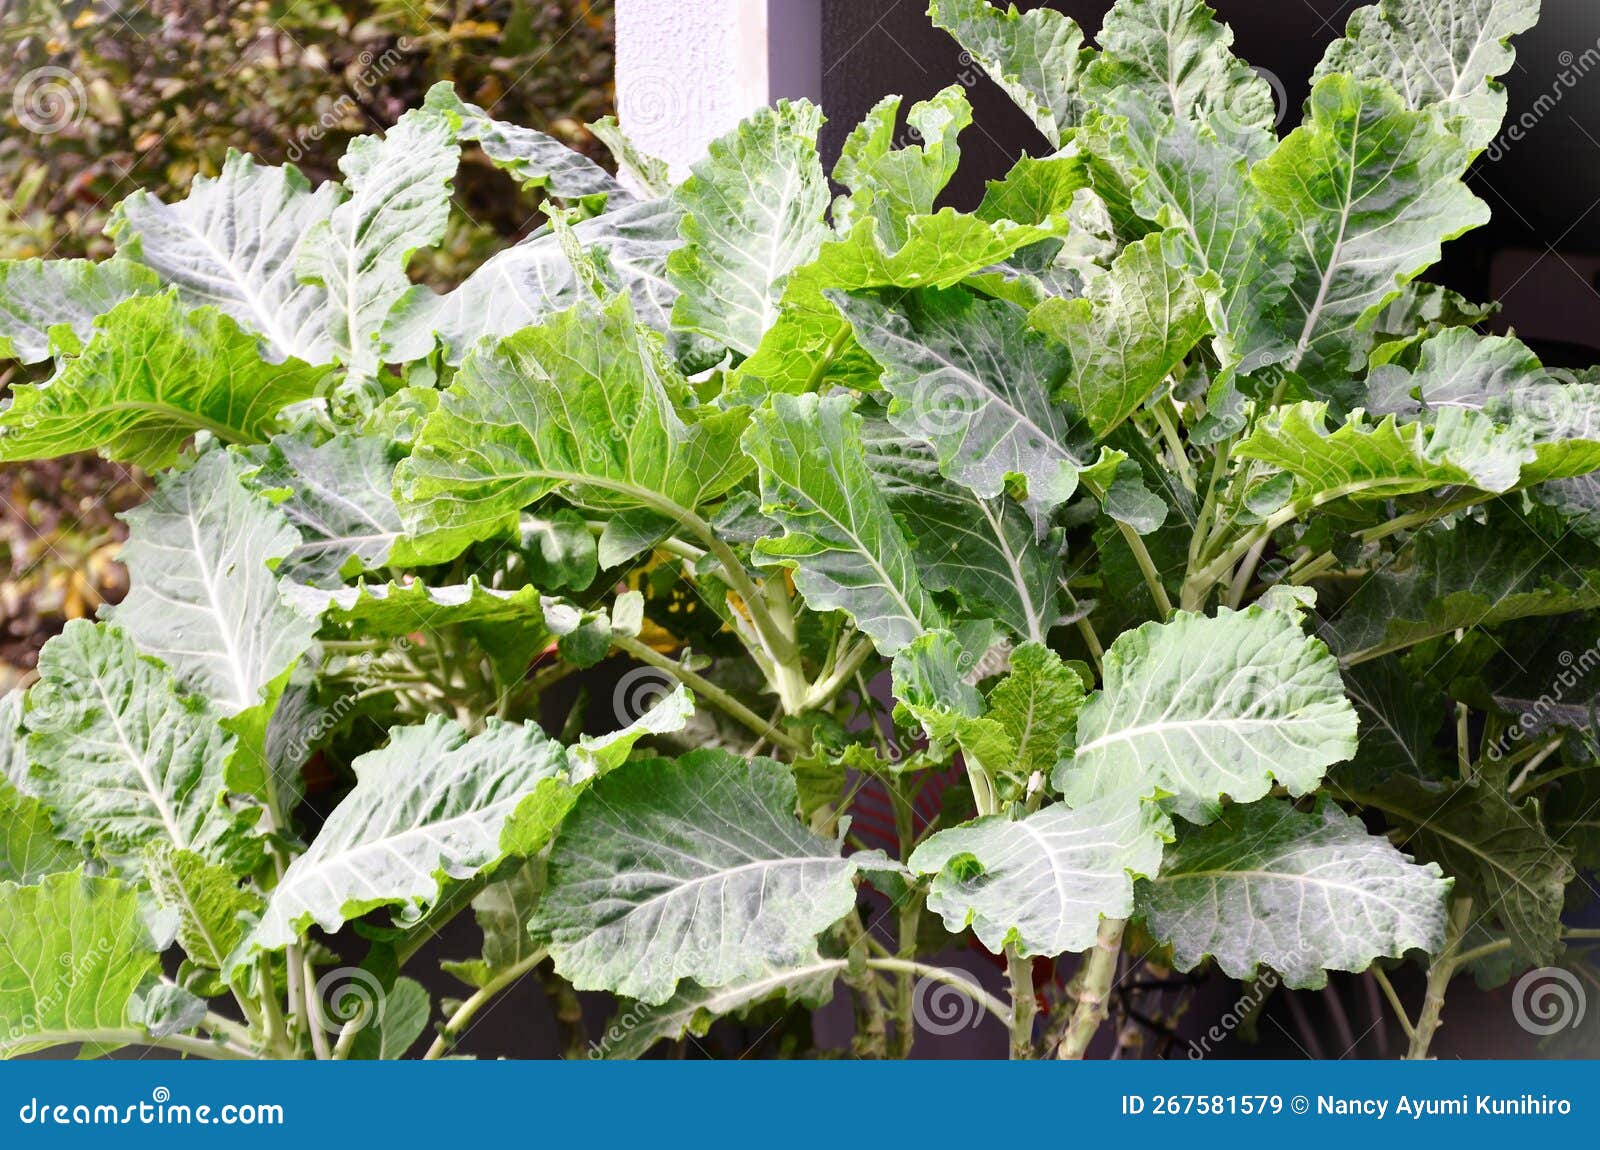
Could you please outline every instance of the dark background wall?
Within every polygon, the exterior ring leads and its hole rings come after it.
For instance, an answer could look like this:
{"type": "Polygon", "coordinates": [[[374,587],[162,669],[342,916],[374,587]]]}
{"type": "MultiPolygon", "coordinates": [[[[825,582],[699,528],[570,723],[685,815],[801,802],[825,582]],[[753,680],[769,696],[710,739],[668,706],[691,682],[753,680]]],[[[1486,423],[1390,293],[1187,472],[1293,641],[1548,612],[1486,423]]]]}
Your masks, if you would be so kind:
{"type": "MultiPolygon", "coordinates": [[[[1498,299],[1505,305],[1496,325],[1515,328],[1557,366],[1593,363],[1600,351],[1600,41],[1600,4],[1593,0],[1545,0],[1541,24],[1517,41],[1518,61],[1506,78],[1511,108],[1508,124],[1529,116],[1533,122],[1516,141],[1505,136],[1476,164],[1469,183],[1495,212],[1492,224],[1449,245],[1444,265],[1430,276],[1477,300],[1498,299]]],[[[822,7],[822,97],[829,119],[822,140],[831,157],[863,113],[881,96],[895,91],[912,100],[926,98],[974,69],[962,65],[956,43],[927,20],[925,0],[824,0],[822,7]]],[[[1235,33],[1237,54],[1278,79],[1285,98],[1284,132],[1298,123],[1311,72],[1361,0],[1210,0],[1235,33]]],[[[981,197],[984,180],[999,177],[1019,154],[1047,152],[1046,142],[997,87],[981,74],[969,93],[975,109],[975,124],[962,136],[963,167],[949,193],[950,203],[969,208],[981,197]]],[[[1111,5],[1109,0],[1056,0],[1048,5],[1072,17],[1093,37],[1111,5]]],[[[1018,8],[1040,8],[1039,0],[1022,0],[1018,8]]]]}

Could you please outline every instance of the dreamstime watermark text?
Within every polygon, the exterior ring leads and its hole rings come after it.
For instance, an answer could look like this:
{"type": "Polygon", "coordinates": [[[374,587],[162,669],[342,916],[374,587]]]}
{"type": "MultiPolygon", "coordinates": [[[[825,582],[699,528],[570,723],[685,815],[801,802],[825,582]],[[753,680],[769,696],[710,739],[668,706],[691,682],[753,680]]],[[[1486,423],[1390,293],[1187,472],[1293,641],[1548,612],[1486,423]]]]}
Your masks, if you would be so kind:
{"type": "Polygon", "coordinates": [[[149,1098],[121,1105],[112,1103],[60,1102],[32,1097],[18,1108],[18,1121],[27,1126],[178,1126],[202,1125],[283,1126],[286,1122],[284,1107],[277,1103],[226,1103],[218,1105],[173,1103],[168,1087],[156,1086],[149,1098]]]}

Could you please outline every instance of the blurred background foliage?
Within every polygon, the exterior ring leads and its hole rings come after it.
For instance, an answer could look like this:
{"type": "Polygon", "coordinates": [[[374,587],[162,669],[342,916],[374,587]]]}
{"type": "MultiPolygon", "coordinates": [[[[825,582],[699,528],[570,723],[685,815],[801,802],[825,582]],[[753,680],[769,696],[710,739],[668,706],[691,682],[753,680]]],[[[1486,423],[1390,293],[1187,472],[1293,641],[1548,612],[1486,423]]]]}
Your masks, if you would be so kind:
{"type": "MultiPolygon", "coordinates": [[[[0,258],[108,256],[113,248],[101,232],[114,204],[140,186],[169,201],[182,198],[195,174],[216,174],[229,148],[250,152],[270,163],[294,163],[314,182],[339,177],[337,162],[351,138],[387,128],[441,79],[506,121],[537,127],[592,155],[605,155],[584,126],[614,109],[612,0],[321,0],[0,0],[0,258]]],[[[126,469],[91,458],[0,469],[0,692],[31,671],[37,650],[64,622],[121,596],[121,572],[113,557],[123,535],[115,514],[140,500],[144,481],[126,469]]],[[[442,289],[451,286],[502,244],[519,239],[541,221],[536,194],[522,192],[471,153],[458,174],[452,230],[439,249],[420,255],[413,275],[442,289]]],[[[0,385],[22,376],[9,364],[0,385]]]]}

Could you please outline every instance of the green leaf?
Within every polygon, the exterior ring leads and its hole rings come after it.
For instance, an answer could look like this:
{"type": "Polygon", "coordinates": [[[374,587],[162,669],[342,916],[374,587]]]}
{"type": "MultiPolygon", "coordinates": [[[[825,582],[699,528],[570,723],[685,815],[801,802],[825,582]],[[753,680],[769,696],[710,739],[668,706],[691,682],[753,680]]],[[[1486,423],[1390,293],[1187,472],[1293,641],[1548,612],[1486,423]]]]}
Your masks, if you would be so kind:
{"type": "Polygon", "coordinates": [[[839,855],[839,846],[807,830],[795,819],[796,786],[786,766],[768,759],[741,760],[726,752],[706,749],[672,760],[633,762],[600,779],[578,802],[549,857],[549,886],[530,927],[537,936],[549,939],[557,971],[579,990],[604,989],[654,1005],[668,1002],[684,978],[713,989],[817,959],[816,937],[853,907],[855,863],[839,855]]]}
{"type": "Polygon", "coordinates": [[[1290,270],[1287,294],[1274,300],[1275,293],[1247,296],[1237,352],[1247,372],[1272,362],[1299,373],[1318,395],[1351,406],[1352,373],[1364,365],[1373,320],[1416,275],[1439,260],[1442,243],[1488,221],[1489,208],[1460,181],[1470,159],[1469,150],[1430,113],[1409,111],[1388,85],[1333,74],[1313,88],[1306,121],[1252,170],[1251,179],[1265,207],[1278,216],[1262,262],[1283,262],[1290,270]]]}
{"type": "Polygon", "coordinates": [[[1414,111],[1438,107],[1475,152],[1487,146],[1498,132],[1506,110],[1506,93],[1495,80],[1511,68],[1516,57],[1508,38],[1532,28],[1539,16],[1539,0],[1383,0],[1353,12],[1344,38],[1333,42],[1317,69],[1316,78],[1333,73],[1349,73],[1361,79],[1380,79],[1395,87],[1414,111]]]}
{"type": "Polygon", "coordinates": [[[13,689],[0,696],[0,777],[8,781],[23,795],[33,795],[34,791],[29,781],[30,767],[26,751],[26,731],[23,724],[24,692],[19,689],[13,689]]]}
{"type": "Polygon", "coordinates": [[[1158,807],[1129,792],[1110,794],[1076,809],[1057,803],[1017,821],[988,817],[931,836],[914,851],[907,865],[919,874],[935,874],[927,906],[941,915],[947,928],[958,933],[970,925],[983,945],[997,955],[1014,943],[1022,956],[1049,956],[1082,951],[1093,945],[1101,917],[1121,919],[1132,913],[1134,878],[1155,874],[1172,827],[1158,807]]]}
{"type": "Polygon", "coordinates": [[[748,356],[777,319],[778,304],[787,275],[812,259],[828,231],[824,218],[828,203],[827,184],[816,149],[816,136],[822,122],[822,112],[808,101],[779,101],[776,107],[760,109],[731,132],[711,143],[707,157],[694,166],[693,175],[674,194],[684,213],[680,229],[685,245],[668,257],[668,277],[682,292],[673,306],[673,326],[694,331],[748,356]]]}
{"type": "Polygon", "coordinates": [[[658,1042],[692,1036],[703,1037],[718,1018],[741,1013],[762,1003],[780,999],[814,1008],[830,1001],[835,982],[847,972],[848,959],[816,958],[799,965],[774,968],[711,990],[686,981],[670,999],[659,1005],[631,1003],[624,1005],[599,1042],[590,1044],[590,1056],[618,1060],[639,1059],[658,1042]]]}
{"type": "Polygon", "coordinates": [[[49,874],[69,869],[78,863],[81,854],[58,836],[48,807],[43,801],[22,792],[7,778],[0,778],[0,882],[33,883],[49,874]]]}
{"type": "Polygon", "coordinates": [[[1515,619],[1566,614],[1600,607],[1600,554],[1590,542],[1569,535],[1539,516],[1523,516],[1501,502],[1493,507],[1484,523],[1465,519],[1420,530],[1394,560],[1368,576],[1329,616],[1322,633],[1346,664],[1359,663],[1457,630],[1496,626],[1515,619]]]}
{"type": "Polygon", "coordinates": [[[695,711],[693,694],[681,684],[654,702],[646,712],[624,727],[604,735],[584,735],[569,750],[572,763],[572,776],[575,783],[608,773],[623,764],[639,740],[653,735],[671,733],[683,729],[695,711]]]}
{"type": "Polygon", "coordinates": [[[1014,3],[1003,11],[981,0],[933,0],[928,12],[935,25],[950,33],[965,50],[963,63],[976,62],[1030,118],[1053,146],[1060,148],[1079,113],[1078,89],[1081,71],[1093,54],[1084,48],[1082,31],[1074,21],[1045,7],[1020,14],[1014,3]]]}
{"type": "Polygon", "coordinates": [[[109,261],[28,259],[0,261],[0,359],[16,359],[28,364],[44,361],[61,347],[52,337],[52,328],[69,328],[76,343],[86,342],[91,336],[95,320],[131,296],[155,294],[160,286],[157,276],[128,259],[114,259],[109,261]]]}
{"type": "Polygon", "coordinates": [[[1075,749],[1056,771],[1054,784],[1074,805],[1127,789],[1172,794],[1176,811],[1192,822],[1209,823],[1219,814],[1223,796],[1244,804],[1265,796],[1276,782],[1296,796],[1317,788],[1327,767],[1351,756],[1356,750],[1357,716],[1344,695],[1337,663],[1322,642],[1305,635],[1295,614],[1255,605],[1239,613],[1223,608],[1212,618],[1181,611],[1166,623],[1150,623],[1120,635],[1103,659],[1103,689],[1091,697],[1079,714],[1075,749]]]}
{"type": "MultiPolygon", "coordinates": [[[[1003,179],[986,181],[985,194],[974,214],[978,219],[994,224],[1006,222],[1040,227],[1073,211],[1081,193],[1087,194],[1090,184],[1090,174],[1082,156],[1058,154],[1041,158],[1023,155],[1019,157],[1003,179]]],[[[1050,246],[1042,241],[1037,251],[1046,252],[1050,246]]]]}
{"type": "Polygon", "coordinates": [[[1021,639],[1042,640],[1060,618],[1059,563],[1062,541],[1059,530],[1039,541],[1025,512],[1007,496],[985,500],[942,476],[930,446],[894,430],[882,419],[868,419],[863,428],[868,465],[894,513],[908,533],[916,566],[927,589],[953,591],[966,611],[977,618],[995,618],[1021,639]]]}
{"type": "MultiPolygon", "coordinates": [[[[588,295],[555,233],[547,228],[491,256],[456,289],[443,297],[422,294],[405,300],[391,317],[396,358],[419,359],[430,353],[436,336],[444,346],[447,363],[458,364],[483,337],[508,337],[586,299],[588,295]]],[[[666,332],[677,289],[666,278],[667,255],[681,246],[678,230],[682,213],[675,201],[663,198],[630,205],[572,225],[573,236],[584,252],[604,262],[616,289],[630,296],[639,321],[666,332]]]]}
{"type": "Polygon", "coordinates": [[[627,172],[651,197],[666,197],[670,192],[673,184],[666,161],[643,153],[621,129],[616,116],[606,115],[585,127],[609,149],[619,169],[627,172]]]}
{"type": "Polygon", "coordinates": [[[1095,187],[1113,206],[1126,200],[1128,217],[1121,228],[1136,234],[1156,225],[1167,261],[1199,286],[1223,362],[1232,363],[1235,335],[1251,309],[1282,296],[1292,269],[1283,262],[1263,256],[1272,219],[1264,213],[1249,177],[1249,159],[1204,126],[1173,117],[1148,96],[1127,91],[1103,112],[1092,114],[1074,137],[1094,162],[1095,187]]]}
{"type": "Polygon", "coordinates": [[[1436,740],[1451,706],[1441,689],[1416,675],[1397,658],[1376,659],[1344,670],[1345,692],[1357,711],[1361,726],[1359,749],[1352,761],[1337,768],[1332,777],[1344,786],[1378,784],[1400,774],[1423,780],[1442,778],[1446,765],[1436,740]]]}
{"type": "Polygon", "coordinates": [[[1083,682],[1056,654],[1037,642],[1024,643],[1010,653],[1010,670],[983,700],[971,683],[983,673],[979,660],[985,652],[968,649],[950,632],[931,632],[898,653],[893,662],[893,690],[898,706],[918,721],[932,744],[931,753],[938,756],[942,744],[954,743],[991,774],[1011,778],[1019,795],[1034,787],[1033,774],[1047,776],[1060,759],[1085,696],[1083,682]]]}
{"type": "Polygon", "coordinates": [[[0,937],[7,941],[0,949],[0,1017],[7,1020],[6,1033],[0,1033],[0,1057],[8,1058],[79,1040],[100,1041],[99,1034],[132,1028],[134,996],[158,970],[158,956],[148,934],[134,888],[115,879],[87,877],[76,871],[47,876],[39,885],[23,886],[0,881],[0,937]]]}
{"type": "Polygon", "coordinates": [[[1392,415],[1373,425],[1358,410],[1345,422],[1329,430],[1326,404],[1308,402],[1271,409],[1233,450],[1235,458],[1259,460],[1294,476],[1293,501],[1308,506],[1319,506],[1339,498],[1382,499],[1462,484],[1488,492],[1505,492],[1518,484],[1523,466],[1536,458],[1525,436],[1503,434],[1491,419],[1476,411],[1446,407],[1430,427],[1419,423],[1399,424],[1392,415]]]}
{"type": "Polygon", "coordinates": [[[618,207],[634,200],[611,175],[592,160],[543,132],[493,119],[482,107],[461,100],[450,81],[439,81],[427,91],[424,107],[437,111],[451,113],[460,123],[456,138],[476,142],[492,163],[513,177],[523,189],[544,189],[554,197],[573,200],[602,195],[609,206],[618,207]]]}
{"type": "Polygon", "coordinates": [[[348,627],[357,635],[392,638],[458,624],[542,624],[545,607],[554,602],[529,585],[510,591],[483,586],[474,575],[464,584],[432,586],[418,579],[405,583],[369,584],[364,581],[332,591],[285,582],[280,589],[285,600],[308,618],[348,627]]]}
{"type": "Polygon", "coordinates": [[[154,986],[133,1004],[130,1014],[152,1037],[159,1038],[194,1030],[206,1018],[207,1005],[204,999],[180,985],[163,982],[154,986]]]}
{"type": "Polygon", "coordinates": [[[796,586],[814,611],[844,609],[884,656],[891,655],[922,632],[943,626],[942,614],[922,585],[910,549],[866,463],[861,432],[862,422],[848,397],[773,396],[769,407],[754,414],[743,447],[759,467],[763,511],[784,528],[784,536],[763,538],[755,545],[757,563],[794,569],[796,586]]]}
{"type": "Polygon", "coordinates": [[[955,634],[944,629],[923,634],[897,652],[892,665],[892,692],[898,706],[917,720],[934,745],[960,740],[969,754],[1007,759],[1014,751],[1014,745],[1002,735],[997,725],[984,721],[982,698],[969,680],[982,653],[967,650],[955,634]]]}
{"type": "Polygon", "coordinates": [[[526,562],[529,580],[534,586],[552,591],[568,588],[580,592],[590,586],[599,570],[596,540],[583,516],[571,508],[560,508],[545,516],[534,514],[521,516],[519,526],[523,557],[526,562]]]}
{"type": "Polygon", "coordinates": [[[205,701],[179,694],[170,671],[142,656],[130,636],[118,627],[75,619],[39,653],[39,681],[30,690],[26,722],[30,731],[28,750],[41,798],[54,808],[63,833],[76,841],[100,845],[130,877],[139,877],[142,847],[160,840],[220,862],[227,856],[233,820],[224,804],[224,767],[234,743],[218,724],[218,716],[205,701]]]}
{"type": "Polygon", "coordinates": [[[295,270],[308,245],[307,236],[325,223],[338,202],[338,185],[329,182],[312,191],[306,178],[293,166],[269,167],[230,149],[218,177],[196,176],[185,199],[169,206],[147,191],[137,190],[117,205],[107,229],[125,257],[147,266],[190,307],[210,306],[234,319],[242,327],[262,336],[274,359],[292,358],[323,365],[331,360],[333,349],[326,330],[329,296],[324,287],[299,281],[295,270]]]}
{"type": "Polygon", "coordinates": [[[1140,407],[1209,330],[1200,292],[1187,277],[1169,265],[1162,252],[1162,236],[1152,236],[1126,247],[1107,274],[1093,279],[1081,299],[1048,299],[1031,312],[1027,321],[1070,351],[1070,371],[1055,387],[1056,396],[1070,400],[1102,438],[1140,407]]]}
{"type": "Polygon", "coordinates": [[[509,876],[488,885],[471,901],[475,919],[483,935],[482,958],[471,962],[445,964],[446,969],[472,986],[483,987],[499,975],[543,954],[543,947],[534,941],[527,927],[545,887],[545,865],[542,859],[532,859],[513,870],[509,876]]]}
{"type": "Polygon", "coordinates": [[[152,841],[144,853],[143,872],[158,905],[177,915],[177,941],[193,964],[212,970],[221,970],[263,908],[263,899],[252,890],[240,886],[237,877],[224,867],[211,863],[193,851],[180,849],[165,840],[152,841]]]}
{"type": "Polygon", "coordinates": [[[340,162],[347,192],[325,221],[318,221],[306,231],[296,271],[303,280],[323,287],[328,294],[327,331],[336,357],[359,376],[372,376],[385,358],[385,326],[391,312],[409,293],[427,291],[412,285],[405,268],[413,252],[436,243],[443,237],[449,213],[451,184],[459,159],[454,116],[425,108],[409,111],[382,136],[364,136],[352,141],[340,162]]]}
{"type": "Polygon", "coordinates": [[[307,434],[277,436],[266,451],[262,468],[249,481],[258,489],[280,489],[289,493],[278,505],[302,539],[276,568],[280,576],[320,586],[339,586],[344,576],[406,561],[406,555],[391,556],[404,534],[392,493],[393,471],[388,440],[376,435],[339,434],[320,444],[307,434]]]}
{"type": "Polygon", "coordinates": [[[1277,115],[1274,95],[1268,82],[1232,53],[1233,31],[1219,22],[1205,0],[1121,0],[1112,7],[1097,38],[1102,50],[1084,72],[1081,95],[1086,103],[1104,106],[1137,91],[1174,117],[1206,122],[1221,136],[1239,139],[1241,152],[1257,152],[1270,145],[1277,115]]]}
{"type": "Polygon", "coordinates": [[[1561,916],[1566,888],[1575,876],[1569,846],[1552,840],[1543,824],[1537,800],[1514,803],[1490,783],[1436,789],[1412,780],[1398,779],[1374,791],[1349,791],[1340,795],[1384,812],[1390,822],[1409,831],[1398,845],[1436,864],[1456,880],[1456,893],[1474,897],[1474,917],[1486,917],[1512,939],[1514,953],[1527,965],[1547,965],[1560,953],[1561,916]]]}
{"type": "Polygon", "coordinates": [[[800,394],[821,390],[825,383],[869,390],[878,373],[873,360],[852,340],[850,328],[823,292],[895,287],[952,288],[1030,244],[1059,237],[1071,224],[1066,210],[1038,222],[1020,223],[1008,219],[990,220],[945,209],[936,213],[911,217],[904,222],[904,242],[895,247],[887,246],[872,215],[859,220],[843,237],[823,243],[814,261],[794,271],[782,298],[777,323],[766,333],[758,350],[733,373],[729,386],[732,395],[800,394]]]}
{"type": "Polygon", "coordinates": [[[265,726],[288,675],[311,645],[316,627],[281,599],[271,568],[299,545],[299,537],[283,513],[242,483],[243,462],[224,450],[207,453],[188,471],[167,476],[149,502],[125,514],[130,536],[121,553],[129,572],[129,592],[108,616],[131,637],[140,652],[165,661],[182,687],[208,698],[241,738],[233,782],[242,789],[257,789],[264,766],[260,759],[265,726]]]}
{"type": "Polygon", "coordinates": [[[892,397],[889,421],[906,434],[929,442],[936,451],[941,472],[985,500],[1003,495],[1011,478],[1026,481],[1025,506],[1043,535],[1054,510],[1073,496],[1083,462],[1073,451],[1070,413],[1051,398],[1070,370],[1069,354],[1027,328],[1025,312],[1006,301],[982,299],[962,289],[886,293],[878,296],[831,293],[830,297],[853,327],[857,341],[885,368],[879,382],[892,397]]]}
{"type": "Polygon", "coordinates": [[[987,698],[988,717],[999,724],[1014,745],[1014,759],[1006,766],[1024,779],[1039,771],[1048,776],[1060,759],[1064,743],[1074,728],[1077,715],[1085,701],[1085,683],[1060,657],[1041,643],[1032,642],[1015,647],[1010,656],[1010,673],[993,688],[987,698]]]}
{"type": "Polygon", "coordinates": [[[1139,884],[1135,901],[1153,936],[1171,946],[1178,970],[1191,970],[1211,956],[1229,978],[1254,979],[1264,964],[1280,974],[1288,987],[1313,988],[1327,984],[1327,970],[1361,972],[1377,957],[1400,957],[1413,947],[1433,956],[1443,950],[1450,884],[1435,865],[1416,865],[1381,836],[1370,834],[1359,819],[1324,801],[1314,812],[1302,813],[1283,800],[1268,799],[1236,809],[1226,822],[1182,833],[1164,856],[1160,876],[1139,884]]]}
{"type": "Polygon", "coordinates": [[[822,244],[814,261],[796,272],[784,302],[814,300],[819,293],[829,288],[846,291],[888,287],[950,288],[1031,244],[1061,237],[1071,225],[1065,208],[1042,220],[1022,222],[1005,219],[991,220],[945,208],[931,215],[918,215],[905,221],[905,242],[891,247],[871,217],[861,220],[847,234],[822,244]]]}
{"type": "Polygon", "coordinates": [[[877,221],[879,234],[896,246],[905,240],[904,225],[907,218],[932,213],[937,197],[954,174],[961,158],[956,136],[971,123],[972,111],[962,88],[955,84],[940,91],[932,99],[914,104],[906,116],[906,134],[916,142],[896,148],[897,122],[902,101],[900,96],[886,96],[875,105],[844,142],[832,179],[851,190],[834,203],[832,216],[835,229],[847,232],[856,220],[869,215],[877,221]]]}
{"type": "Polygon", "coordinates": [[[361,756],[353,763],[357,784],[336,807],[307,851],[295,859],[272,893],[264,915],[249,939],[251,946],[275,950],[290,944],[313,923],[330,932],[375,908],[394,905],[403,920],[413,920],[435,903],[447,880],[469,878],[507,856],[501,834],[518,805],[541,781],[563,779],[568,765],[565,751],[534,724],[507,724],[490,717],[483,732],[471,738],[458,723],[433,716],[421,726],[395,728],[387,746],[361,756]]]}
{"type": "Polygon", "coordinates": [[[0,460],[37,459],[96,449],[107,458],[155,470],[171,466],[186,440],[202,429],[229,443],[257,443],[270,436],[282,408],[313,396],[327,377],[327,370],[292,360],[276,366],[261,359],[259,337],[240,329],[233,320],[207,308],[187,313],[171,294],[131,298],[96,320],[94,333],[81,353],[63,359],[54,377],[42,384],[13,388],[13,403],[0,414],[0,460]]]}
{"type": "Polygon", "coordinates": [[[402,977],[396,979],[384,998],[381,1017],[375,1027],[377,1041],[375,1049],[369,1054],[362,1050],[360,1057],[382,1060],[401,1060],[426,1030],[431,1016],[431,999],[425,988],[413,979],[402,977]]]}
{"type": "Polygon", "coordinates": [[[627,297],[616,296],[600,310],[582,304],[497,343],[483,345],[470,356],[426,422],[410,456],[396,471],[402,518],[423,552],[436,559],[452,557],[467,543],[510,527],[520,510],[559,487],[572,502],[602,512],[650,511],[671,520],[724,492],[743,477],[749,465],[738,452],[737,439],[746,419],[744,411],[680,413],[675,400],[688,385],[665,361],[655,337],[637,327],[627,297]]]}
{"type": "Polygon", "coordinates": [[[1467,328],[1448,328],[1418,343],[1417,368],[1412,372],[1393,362],[1375,366],[1368,379],[1368,402],[1376,410],[1436,423],[1443,411],[1453,409],[1482,413],[1514,434],[1531,439],[1534,459],[1522,469],[1523,485],[1584,476],[1600,468],[1600,387],[1591,376],[1548,371],[1526,345],[1512,337],[1481,336],[1467,328]]]}

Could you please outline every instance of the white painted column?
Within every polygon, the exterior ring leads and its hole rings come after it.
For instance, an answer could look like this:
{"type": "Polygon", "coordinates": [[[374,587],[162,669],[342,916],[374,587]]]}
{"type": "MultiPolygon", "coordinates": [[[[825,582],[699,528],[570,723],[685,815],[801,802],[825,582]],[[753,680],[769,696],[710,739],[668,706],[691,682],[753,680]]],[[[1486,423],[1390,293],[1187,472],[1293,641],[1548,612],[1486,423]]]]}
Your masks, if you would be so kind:
{"type": "Polygon", "coordinates": [[[783,97],[819,100],[821,85],[821,0],[616,0],[616,87],[620,125],[641,150],[669,162],[674,180],[684,179],[712,140],[731,129],[750,112],[783,97]]]}

